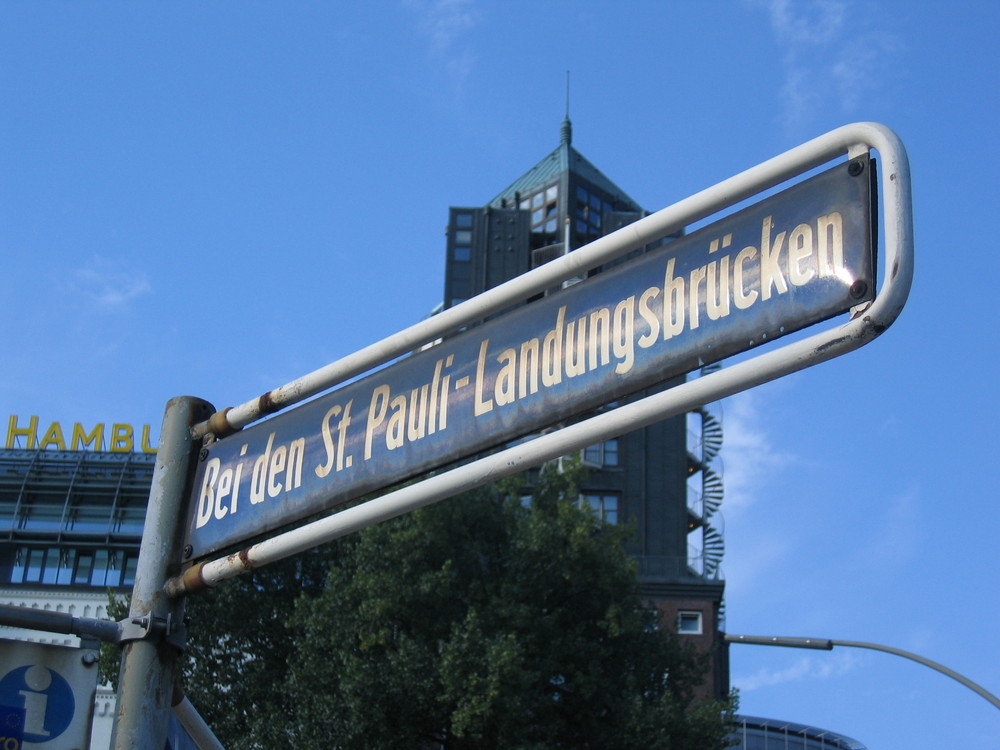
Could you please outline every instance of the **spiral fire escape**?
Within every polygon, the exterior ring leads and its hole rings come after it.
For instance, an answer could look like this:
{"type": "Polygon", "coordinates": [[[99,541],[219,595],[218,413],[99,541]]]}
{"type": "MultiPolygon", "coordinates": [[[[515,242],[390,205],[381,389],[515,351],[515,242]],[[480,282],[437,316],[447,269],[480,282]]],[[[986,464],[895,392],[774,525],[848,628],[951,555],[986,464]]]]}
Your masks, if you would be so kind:
{"type": "MultiPolygon", "coordinates": [[[[689,568],[696,574],[706,578],[715,579],[721,578],[721,565],[724,554],[723,519],[720,511],[724,495],[724,485],[718,459],[723,443],[723,432],[718,405],[700,407],[692,412],[689,418],[689,428],[693,432],[688,448],[688,528],[689,568]]],[[[703,374],[719,369],[718,364],[701,369],[703,374]]]]}

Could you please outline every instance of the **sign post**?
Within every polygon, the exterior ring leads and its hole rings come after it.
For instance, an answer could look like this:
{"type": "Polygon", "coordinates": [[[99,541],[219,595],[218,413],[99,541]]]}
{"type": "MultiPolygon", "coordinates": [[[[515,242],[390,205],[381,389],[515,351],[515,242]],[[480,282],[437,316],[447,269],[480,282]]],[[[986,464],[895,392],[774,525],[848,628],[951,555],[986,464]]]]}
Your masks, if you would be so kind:
{"type": "Polygon", "coordinates": [[[163,590],[164,582],[177,570],[180,557],[183,508],[190,467],[198,446],[191,436],[191,426],[211,414],[212,406],[192,397],[179,397],[170,400],[166,406],[143,533],[129,613],[131,628],[124,639],[118,690],[118,702],[112,736],[112,749],[117,750],[160,750],[163,746],[172,704],[176,661],[182,636],[183,599],[170,600],[163,590]]]}

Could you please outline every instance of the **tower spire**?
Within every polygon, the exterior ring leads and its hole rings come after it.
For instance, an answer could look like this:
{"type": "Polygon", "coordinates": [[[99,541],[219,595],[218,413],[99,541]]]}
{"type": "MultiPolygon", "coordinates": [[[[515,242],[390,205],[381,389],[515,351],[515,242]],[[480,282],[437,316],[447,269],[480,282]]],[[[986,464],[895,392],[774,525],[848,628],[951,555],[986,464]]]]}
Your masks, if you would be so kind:
{"type": "Polygon", "coordinates": [[[570,93],[570,73],[567,69],[566,76],[566,107],[564,119],[561,124],[560,137],[561,144],[567,146],[571,145],[572,139],[572,126],[569,115],[570,93]]]}

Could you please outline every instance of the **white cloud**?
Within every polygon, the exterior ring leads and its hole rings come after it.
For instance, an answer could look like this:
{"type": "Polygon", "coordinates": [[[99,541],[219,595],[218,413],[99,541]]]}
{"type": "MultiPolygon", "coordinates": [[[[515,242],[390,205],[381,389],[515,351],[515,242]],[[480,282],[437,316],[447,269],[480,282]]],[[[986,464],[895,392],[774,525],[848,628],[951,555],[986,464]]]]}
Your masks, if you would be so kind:
{"type": "Polygon", "coordinates": [[[483,15],[474,0],[404,0],[404,5],[416,13],[418,30],[427,39],[431,56],[441,62],[445,71],[456,90],[462,90],[466,81],[470,77],[476,62],[473,45],[468,41],[470,33],[479,25],[483,15]]]}
{"type": "MultiPolygon", "coordinates": [[[[840,650],[839,652],[825,653],[821,656],[804,656],[789,666],[778,670],[763,668],[750,675],[732,677],[733,686],[743,692],[747,692],[783,684],[819,679],[828,679],[845,675],[854,670],[859,662],[859,655],[849,650],[840,650]]],[[[759,648],[773,648],[768,646],[759,648]]]]}
{"type": "Polygon", "coordinates": [[[835,40],[842,29],[847,8],[845,0],[808,0],[797,2],[790,0],[764,0],[758,4],[764,5],[770,16],[772,25],[782,42],[804,45],[825,44],[835,40]]]}
{"type": "Polygon", "coordinates": [[[70,285],[79,294],[104,311],[113,312],[122,310],[135,300],[152,292],[152,285],[144,272],[96,255],[84,267],[73,270],[70,277],[70,285]]]}
{"type": "Polygon", "coordinates": [[[844,111],[854,111],[863,104],[864,97],[881,85],[882,89],[887,86],[886,60],[898,51],[899,45],[895,37],[885,34],[866,34],[846,44],[841,58],[831,63],[830,74],[840,98],[844,111]]]}
{"type": "Polygon", "coordinates": [[[893,495],[884,496],[879,510],[873,510],[871,521],[866,534],[854,548],[853,567],[859,574],[872,575],[875,570],[878,575],[890,578],[907,569],[924,544],[926,521],[921,514],[921,493],[918,485],[914,484],[893,495]]]}
{"type": "Polygon", "coordinates": [[[443,54],[449,51],[457,41],[474,28],[479,22],[481,15],[473,0],[406,0],[406,5],[418,13],[418,23],[420,30],[428,39],[434,52],[443,54]]]}
{"type": "Polygon", "coordinates": [[[856,115],[865,98],[880,85],[885,86],[886,64],[899,47],[896,37],[882,30],[873,30],[861,14],[869,8],[853,0],[750,0],[751,5],[763,8],[767,14],[778,46],[782,51],[781,63],[784,71],[784,82],[780,94],[783,105],[784,126],[791,131],[797,131],[808,125],[815,113],[832,109],[845,116],[856,115]]]}
{"type": "Polygon", "coordinates": [[[726,399],[723,422],[724,436],[722,455],[724,473],[726,509],[741,511],[751,506],[758,497],[765,496],[765,485],[778,470],[789,465],[795,458],[790,454],[781,452],[775,446],[765,428],[766,421],[761,415],[761,402],[763,398],[759,391],[749,390],[726,399]]]}
{"type": "Polygon", "coordinates": [[[774,581],[789,566],[795,552],[794,540],[789,536],[776,533],[744,534],[735,536],[727,535],[727,557],[724,563],[727,590],[734,597],[740,597],[741,612],[749,612],[760,603],[762,596],[773,595],[774,581]]]}

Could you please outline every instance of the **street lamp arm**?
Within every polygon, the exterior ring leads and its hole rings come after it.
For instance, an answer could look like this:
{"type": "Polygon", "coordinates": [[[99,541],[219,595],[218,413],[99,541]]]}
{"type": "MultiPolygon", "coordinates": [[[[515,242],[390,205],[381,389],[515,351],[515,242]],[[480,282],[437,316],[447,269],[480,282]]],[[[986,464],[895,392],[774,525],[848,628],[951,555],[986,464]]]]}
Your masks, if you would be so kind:
{"type": "Polygon", "coordinates": [[[880,651],[906,658],[931,668],[953,679],[977,693],[991,703],[995,708],[1000,709],[1000,699],[976,683],[951,669],[920,655],[900,649],[875,643],[832,639],[766,636],[756,636],[725,634],[725,641],[729,643],[740,643],[826,650],[832,650],[834,646],[854,647],[880,651]]]}

